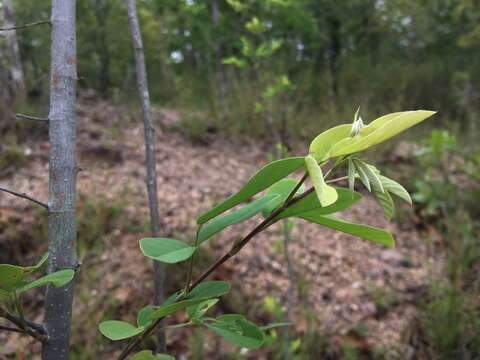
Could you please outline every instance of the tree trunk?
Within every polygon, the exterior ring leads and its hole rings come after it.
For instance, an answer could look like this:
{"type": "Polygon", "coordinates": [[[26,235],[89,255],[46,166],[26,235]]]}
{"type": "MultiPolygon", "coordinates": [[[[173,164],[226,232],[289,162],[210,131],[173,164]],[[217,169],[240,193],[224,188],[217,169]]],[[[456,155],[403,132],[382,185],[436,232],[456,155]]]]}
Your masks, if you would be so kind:
{"type": "MultiPolygon", "coordinates": [[[[7,47],[10,54],[9,69],[9,77],[11,97],[15,102],[22,102],[25,97],[25,87],[24,74],[22,66],[17,36],[15,30],[5,32],[7,47]]],[[[4,28],[10,28],[15,26],[15,22],[12,1],[10,0],[3,0],[4,20],[4,28]]]]}
{"type": "MultiPolygon", "coordinates": [[[[77,74],[76,65],[75,0],[52,0],[52,17],[51,74],[50,93],[49,136],[51,146],[49,164],[49,199],[48,250],[50,254],[48,268],[49,273],[68,268],[76,269],[77,265],[76,252],[76,222],[75,218],[76,198],[76,176],[77,172],[75,152],[76,134],[75,111],[77,74]]],[[[45,303],[45,324],[49,339],[43,346],[43,359],[53,359],[57,360],[68,359],[69,355],[69,343],[74,285],[73,280],[69,285],[58,289],[51,286],[47,288],[45,303]]]]}
{"type": "MultiPolygon", "coordinates": [[[[142,40],[137,13],[135,0],[125,0],[128,10],[128,17],[134,50],[138,91],[142,109],[144,129],[147,173],[147,187],[149,204],[151,228],[152,235],[157,238],[160,234],[160,221],[157,188],[156,151],[155,153],[156,144],[155,131],[151,116],[150,103],[147,78],[145,60],[142,40]]],[[[163,267],[160,262],[154,261],[155,304],[160,305],[163,301],[164,296],[163,289],[163,267]]],[[[158,352],[165,352],[165,336],[163,330],[159,330],[157,334],[158,348],[158,352]]]]}

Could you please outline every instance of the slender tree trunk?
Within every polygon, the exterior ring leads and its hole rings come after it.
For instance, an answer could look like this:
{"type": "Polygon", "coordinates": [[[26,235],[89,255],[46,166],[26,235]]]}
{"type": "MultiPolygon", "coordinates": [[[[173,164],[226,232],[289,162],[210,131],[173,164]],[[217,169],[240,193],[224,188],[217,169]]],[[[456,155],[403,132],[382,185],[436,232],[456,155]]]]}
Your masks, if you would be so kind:
{"type": "MultiPolygon", "coordinates": [[[[51,146],[49,164],[49,218],[48,231],[49,235],[48,248],[50,254],[48,268],[49,273],[66,268],[76,269],[77,265],[76,252],[76,222],[75,218],[76,196],[76,178],[77,172],[75,152],[76,136],[75,110],[77,77],[76,66],[75,0],[52,0],[52,17],[51,74],[50,94],[49,135],[51,146]]],[[[73,280],[69,285],[58,289],[51,286],[47,288],[45,303],[45,324],[49,339],[43,346],[43,360],[53,359],[57,360],[68,359],[74,284],[73,280]]]]}
{"type": "MultiPolygon", "coordinates": [[[[147,187],[149,204],[151,228],[152,235],[156,237],[160,236],[160,218],[158,201],[157,186],[156,153],[155,151],[156,145],[155,131],[151,117],[150,102],[146,70],[143,45],[137,13],[135,0],[125,0],[128,10],[128,18],[131,31],[134,50],[138,91],[142,108],[145,140],[146,163],[147,169],[147,187]]],[[[155,304],[158,305],[162,303],[164,298],[163,287],[163,267],[160,262],[154,261],[155,304]]],[[[158,348],[158,352],[165,352],[165,336],[162,329],[157,332],[158,348]]]]}
{"type": "MultiPolygon", "coordinates": [[[[9,77],[12,99],[16,102],[22,102],[25,97],[25,87],[24,74],[22,66],[17,36],[15,30],[5,32],[5,34],[8,50],[10,54],[9,71],[9,77]]],[[[13,7],[11,0],[3,0],[4,20],[4,27],[9,28],[14,27],[15,23],[13,7]]]]}

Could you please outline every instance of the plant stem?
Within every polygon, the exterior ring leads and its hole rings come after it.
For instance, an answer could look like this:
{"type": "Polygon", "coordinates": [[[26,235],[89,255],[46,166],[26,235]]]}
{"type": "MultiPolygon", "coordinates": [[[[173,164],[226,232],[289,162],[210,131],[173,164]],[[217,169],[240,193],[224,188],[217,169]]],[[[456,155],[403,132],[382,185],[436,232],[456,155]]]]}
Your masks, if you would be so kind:
{"type": "MultiPolygon", "coordinates": [[[[308,177],[305,173],[304,175],[281,206],[274,211],[251,231],[241,240],[235,243],[229,251],[219,258],[198,278],[189,286],[185,287],[189,289],[193,288],[199,284],[225,262],[234,256],[255,236],[276,222],[274,219],[280,214],[293,204],[304,198],[314,191],[314,188],[310,188],[303,193],[295,197],[295,194],[308,177]]],[[[161,323],[162,319],[157,319],[141,334],[128,344],[117,360],[124,360],[134,349],[140,343],[154,331],[157,326],[161,323]]],[[[331,169],[326,173],[325,178],[332,175],[338,168],[345,159],[342,159],[331,169]]]]}

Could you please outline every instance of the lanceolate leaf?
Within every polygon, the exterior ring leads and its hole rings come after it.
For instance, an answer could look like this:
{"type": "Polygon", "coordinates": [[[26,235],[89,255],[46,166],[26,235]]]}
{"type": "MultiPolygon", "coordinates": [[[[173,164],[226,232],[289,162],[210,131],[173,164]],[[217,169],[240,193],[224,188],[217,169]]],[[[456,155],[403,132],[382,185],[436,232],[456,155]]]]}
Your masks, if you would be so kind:
{"type": "Polygon", "coordinates": [[[145,238],[140,240],[140,248],[145,256],[164,263],[175,263],[183,261],[191,257],[195,251],[197,247],[192,247],[178,240],[166,238],[145,238]]]}
{"type": "Polygon", "coordinates": [[[351,124],[343,124],[332,128],[322,133],[315,138],[310,145],[309,151],[312,156],[319,162],[323,162],[329,158],[329,153],[331,149],[336,143],[345,138],[350,136],[351,129],[351,124]]]}
{"type": "Polygon", "coordinates": [[[395,181],[391,179],[384,176],[380,175],[380,180],[385,190],[399,197],[404,200],[410,204],[412,204],[412,200],[407,190],[401,185],[395,181]]]}
{"type": "Polygon", "coordinates": [[[127,322],[115,320],[104,321],[104,322],[100,323],[99,328],[100,332],[106,337],[112,340],[116,341],[126,339],[138,335],[144,331],[144,327],[136,327],[131,324],[127,322]]]}
{"type": "Polygon", "coordinates": [[[218,299],[209,299],[211,300],[206,300],[198,304],[191,307],[187,308],[187,312],[190,318],[192,319],[196,319],[200,318],[213,306],[220,300],[218,299]]]}
{"type": "MultiPolygon", "coordinates": [[[[273,194],[278,196],[267,204],[262,211],[265,218],[272,212],[285,202],[290,194],[298,184],[298,180],[289,178],[281,180],[273,185],[267,190],[266,194],[269,195],[273,194]]],[[[305,190],[303,184],[297,192],[297,193],[301,193],[305,190]]]]}
{"type": "Polygon", "coordinates": [[[264,335],[260,328],[248,321],[243,319],[231,321],[232,322],[222,321],[217,321],[213,323],[206,323],[206,326],[229,342],[238,346],[251,349],[259,348],[264,343],[264,335]]]}
{"type": "Polygon", "coordinates": [[[31,282],[23,286],[19,289],[19,293],[22,293],[34,288],[46,285],[51,283],[55,288],[61,287],[69,283],[73,278],[75,274],[74,270],[70,269],[65,269],[47,275],[31,282]]]}
{"type": "Polygon", "coordinates": [[[338,195],[336,189],[326,184],[323,175],[322,171],[316,160],[310,155],[305,158],[305,163],[307,170],[312,182],[321,205],[324,207],[333,204],[338,199],[338,195]]]}
{"type": "Polygon", "coordinates": [[[230,290],[230,283],[223,281],[217,281],[214,280],[210,281],[206,281],[201,283],[191,290],[188,295],[187,299],[200,298],[212,298],[221,296],[227,294],[230,290]]]}
{"type": "Polygon", "coordinates": [[[354,163],[353,163],[352,159],[349,158],[348,161],[348,180],[349,188],[352,192],[354,191],[355,181],[356,172],[354,163]]]}
{"type": "Polygon", "coordinates": [[[198,243],[200,244],[227,227],[231,225],[240,223],[259,213],[268,204],[273,200],[279,196],[275,194],[266,195],[235,211],[226,215],[217,217],[202,226],[198,235],[198,243]]]}
{"type": "Polygon", "coordinates": [[[313,210],[316,210],[318,214],[323,215],[331,214],[349,208],[361,199],[361,194],[342,188],[336,188],[338,196],[338,200],[330,206],[322,207],[315,192],[310,193],[302,199],[294,203],[276,217],[275,220],[279,220],[285,218],[295,216],[299,214],[313,210]]]}
{"type": "Polygon", "coordinates": [[[356,236],[361,238],[367,240],[390,247],[394,247],[394,240],[391,234],[385,230],[366,225],[351,222],[334,217],[331,215],[324,216],[317,214],[315,210],[298,215],[300,217],[308,221],[322,225],[330,228],[336,230],[356,236]]]}
{"type": "Polygon", "coordinates": [[[375,167],[369,165],[362,161],[357,161],[358,164],[361,168],[367,177],[372,187],[376,189],[376,191],[383,193],[384,191],[383,186],[376,171],[375,167]]]}
{"type": "Polygon", "coordinates": [[[384,141],[428,118],[436,113],[432,111],[418,110],[416,111],[409,111],[390,114],[384,116],[373,121],[368,125],[361,129],[358,135],[354,137],[346,137],[335,144],[330,150],[329,156],[334,157],[346,155],[362,151],[368,148],[384,141]]]}
{"type": "Polygon", "coordinates": [[[360,179],[366,188],[370,191],[371,191],[371,187],[369,178],[366,173],[362,165],[361,161],[354,159],[356,160],[353,160],[356,169],[359,175],[360,179]]]}
{"type": "Polygon", "coordinates": [[[197,299],[191,299],[183,300],[170,304],[161,306],[155,309],[155,311],[150,314],[150,320],[160,319],[191,306],[198,304],[206,300],[206,298],[201,298],[197,299]]]}
{"type": "Polygon", "coordinates": [[[377,191],[375,188],[374,193],[384,212],[386,218],[390,220],[393,216],[394,210],[394,204],[392,199],[388,191],[382,192],[384,193],[377,191]]]}
{"type": "Polygon", "coordinates": [[[241,203],[247,200],[256,194],[268,188],[268,187],[292,173],[296,170],[303,166],[304,161],[304,157],[293,157],[275,161],[267,165],[258,171],[247,183],[241,190],[202,215],[197,219],[197,223],[200,225],[241,203]]]}

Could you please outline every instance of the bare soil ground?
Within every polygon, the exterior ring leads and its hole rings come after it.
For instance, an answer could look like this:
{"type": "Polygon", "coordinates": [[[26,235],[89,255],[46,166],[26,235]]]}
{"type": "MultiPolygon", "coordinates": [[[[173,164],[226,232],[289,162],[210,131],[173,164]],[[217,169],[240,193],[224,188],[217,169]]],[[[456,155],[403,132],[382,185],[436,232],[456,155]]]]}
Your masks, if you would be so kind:
{"type": "MultiPolygon", "coordinates": [[[[442,260],[430,255],[429,248],[406,215],[394,224],[384,220],[382,211],[367,194],[359,205],[344,214],[346,218],[389,229],[396,236],[396,249],[387,249],[358,239],[298,220],[292,234],[291,255],[297,275],[296,280],[302,295],[297,297],[294,317],[296,337],[308,332],[313,322],[337,346],[351,344],[364,350],[385,348],[407,359],[411,350],[402,343],[410,324],[416,317],[415,297],[424,287],[432,273],[432,268],[442,260]],[[359,337],[359,326],[364,333],[359,337]]],[[[78,149],[82,171],[78,175],[78,189],[82,198],[93,198],[106,203],[121,203],[121,221],[90,250],[82,251],[82,267],[76,291],[73,338],[76,359],[110,359],[121,347],[101,338],[95,326],[104,318],[134,319],[138,308],[149,303],[152,295],[151,263],[141,256],[137,241],[148,234],[146,224],[148,219],[145,185],[143,130],[138,119],[134,119],[126,109],[100,101],[82,101],[78,108],[78,149]]],[[[266,147],[246,140],[238,141],[212,137],[207,144],[194,145],[179,132],[161,130],[159,126],[157,131],[160,205],[162,213],[163,234],[189,241],[194,235],[196,217],[215,203],[235,191],[261,166],[267,162],[266,147]]],[[[282,304],[286,303],[288,280],[285,263],[278,245],[281,235],[280,228],[274,226],[256,238],[234,259],[215,274],[213,278],[233,281],[232,293],[222,303],[221,308],[226,311],[240,308],[258,321],[269,321],[268,315],[262,309],[265,296],[273,296],[282,304]]],[[[32,260],[46,249],[44,238],[34,238],[30,230],[46,219],[44,214],[23,200],[0,194],[0,244],[2,261],[32,260]]],[[[27,193],[42,200],[46,200],[48,168],[48,144],[45,139],[21,145],[29,161],[11,176],[0,180],[0,185],[27,193]]],[[[39,347],[19,335],[0,335],[0,358],[10,358],[15,353],[28,360],[38,354],[39,347]]],[[[205,258],[212,258],[227,250],[234,239],[247,231],[257,219],[228,229],[207,244],[205,258]]],[[[190,358],[185,339],[192,330],[168,332],[169,349],[179,357],[190,358]]],[[[179,266],[166,268],[168,289],[173,290],[181,287],[184,273],[179,266]]],[[[208,358],[222,358],[217,350],[226,348],[219,339],[207,337],[206,346],[208,358]]],[[[26,298],[29,314],[39,314],[43,294],[39,292],[26,298]]],[[[157,112],[158,121],[162,116],[169,123],[178,123],[179,113],[164,110],[157,112]]],[[[251,358],[269,358],[268,351],[251,352],[251,358]]]]}

